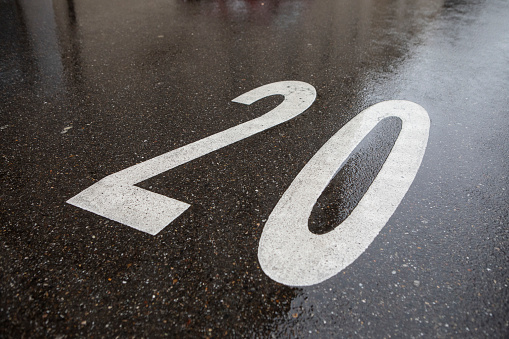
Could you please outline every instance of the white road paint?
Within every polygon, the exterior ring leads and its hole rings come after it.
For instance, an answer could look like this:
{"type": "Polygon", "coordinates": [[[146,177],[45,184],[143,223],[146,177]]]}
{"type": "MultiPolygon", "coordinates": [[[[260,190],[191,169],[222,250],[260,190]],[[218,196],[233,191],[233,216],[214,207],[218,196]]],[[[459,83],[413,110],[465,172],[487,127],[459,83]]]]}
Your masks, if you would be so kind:
{"type": "Polygon", "coordinates": [[[155,235],[186,210],[190,205],[186,203],[134,186],[143,181],[212,152],[282,123],[297,116],[306,110],[314,101],[317,95],[314,87],[307,83],[295,81],[283,81],[262,86],[252,90],[234,99],[234,102],[249,105],[263,98],[273,95],[281,95],[285,97],[283,102],[271,111],[259,117],[156,157],[108,176],[83,191],[67,201],[68,203],[150,234],[155,235]]]}
{"type": "Polygon", "coordinates": [[[319,283],[335,275],[352,263],[365,251],[388,221],[402,200],[413,181],[420,166],[427,144],[430,122],[427,112],[420,105],[407,101],[386,101],[370,107],[362,112],[349,122],[329,140],[313,157],[297,176],[277,204],[264,227],[259,245],[258,256],[263,271],[273,280],[289,286],[306,286],[319,283]],[[402,121],[402,129],[388,157],[377,176],[350,216],[331,232],[321,235],[314,234],[309,231],[308,220],[313,207],[321,194],[355,148],[370,131],[383,119],[392,116],[399,117],[402,121]]]}
{"type": "MultiPolygon", "coordinates": [[[[291,286],[305,286],[319,283],[335,275],[354,261],[364,252],[388,221],[407,192],[417,173],[427,145],[430,122],[427,112],[420,106],[408,101],[386,101],[366,109],[348,123],[328,141],[299,173],[273,210],[264,228],[259,245],[258,256],[262,268],[267,275],[276,281],[291,286]],[[362,139],[383,119],[392,116],[402,119],[402,128],[393,148],[377,176],[363,197],[347,219],[333,231],[322,235],[315,235],[309,231],[308,220],[313,207],[323,191],[362,139]]],[[[284,122],[304,112],[315,101],[316,93],[314,87],[306,83],[294,81],[283,81],[262,86],[237,97],[232,101],[248,105],[270,95],[284,95],[284,101],[271,111],[257,118],[166,153],[108,176],[83,191],[67,201],[68,203],[150,234],[155,235],[191,206],[186,203],[134,186],[150,178],[284,122]]]]}

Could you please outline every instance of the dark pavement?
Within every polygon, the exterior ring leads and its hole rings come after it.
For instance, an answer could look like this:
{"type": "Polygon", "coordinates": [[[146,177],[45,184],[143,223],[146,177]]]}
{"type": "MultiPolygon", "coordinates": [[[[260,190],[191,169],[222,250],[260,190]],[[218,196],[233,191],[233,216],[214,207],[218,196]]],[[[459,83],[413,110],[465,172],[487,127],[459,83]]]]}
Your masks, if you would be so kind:
{"type": "MultiPolygon", "coordinates": [[[[293,0],[226,0],[222,1],[134,0],[0,0],[0,129],[2,164],[0,243],[0,337],[245,337],[502,338],[509,337],[509,2],[504,0],[293,0]],[[424,107],[430,119],[429,137],[420,168],[401,203],[367,249],[351,264],[323,282],[304,286],[290,286],[273,281],[262,269],[257,255],[261,236],[270,215],[298,175],[325,143],[363,110],[387,100],[407,100],[424,107]],[[248,106],[231,100],[258,87],[282,81],[301,81],[316,88],[316,99],[306,111],[296,117],[137,183],[137,187],[192,205],[155,236],[65,202],[114,173],[264,115],[284,101],[281,96],[268,96],[248,106]]],[[[387,118],[368,134],[320,196],[309,218],[309,229],[324,236],[340,229],[368,190],[403,129],[399,118],[387,118]]]]}

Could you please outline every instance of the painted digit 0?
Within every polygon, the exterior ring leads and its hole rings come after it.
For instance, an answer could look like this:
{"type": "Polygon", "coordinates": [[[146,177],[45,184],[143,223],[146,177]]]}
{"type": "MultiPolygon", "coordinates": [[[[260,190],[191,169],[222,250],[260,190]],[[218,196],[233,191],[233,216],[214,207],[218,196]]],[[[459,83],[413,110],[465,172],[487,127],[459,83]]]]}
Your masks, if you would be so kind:
{"type": "Polygon", "coordinates": [[[404,197],[416,175],[424,155],[429,133],[430,122],[428,114],[420,105],[407,101],[386,101],[370,107],[359,114],[328,140],[299,173],[271,213],[264,227],[259,244],[258,258],[264,272],[274,280],[286,285],[295,286],[305,286],[319,283],[337,274],[358,258],[372,242],[390,218],[404,197]],[[389,155],[377,176],[363,197],[347,219],[332,231],[326,234],[318,235],[309,232],[308,221],[314,205],[321,194],[355,148],[369,132],[383,119],[392,116],[402,119],[402,129],[389,155]]]}
{"type": "Polygon", "coordinates": [[[263,98],[273,95],[284,95],[284,101],[274,109],[257,118],[153,158],[110,175],[104,178],[67,201],[70,204],[153,235],[159,232],[187,209],[191,205],[141,188],[134,185],[164,172],[282,123],[295,117],[305,111],[314,101],[316,97],[316,92],[313,86],[303,82],[293,81],[283,81],[262,86],[252,90],[234,99],[234,102],[249,105],[263,98]]]}

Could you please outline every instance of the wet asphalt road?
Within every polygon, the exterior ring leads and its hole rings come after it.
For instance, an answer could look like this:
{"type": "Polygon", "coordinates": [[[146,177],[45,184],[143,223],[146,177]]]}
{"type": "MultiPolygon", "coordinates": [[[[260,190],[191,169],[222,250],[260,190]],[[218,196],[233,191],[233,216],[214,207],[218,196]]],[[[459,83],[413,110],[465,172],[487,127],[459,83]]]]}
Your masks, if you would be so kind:
{"type": "MultiPolygon", "coordinates": [[[[509,3],[503,0],[325,1],[300,0],[146,1],[0,0],[0,127],[2,163],[0,246],[0,337],[302,337],[480,337],[501,338],[509,336],[509,127],[509,3]],[[275,282],[262,271],[256,255],[264,224],[289,185],[324,143],[361,111],[380,101],[406,99],[424,107],[431,119],[428,145],[416,178],[398,208],[366,251],[351,265],[323,283],[302,287],[291,287],[275,282]],[[282,102],[279,96],[270,96],[247,107],[230,100],[262,85],[289,80],[303,81],[316,87],[317,98],[310,108],[298,117],[137,184],[137,186],[191,204],[190,208],[155,236],[137,230],[66,203],[72,197],[108,175],[262,115],[282,102]]],[[[320,197],[308,222],[313,233],[324,234],[341,225],[366,191],[389,154],[402,126],[398,119],[386,119],[370,133],[320,197]]]]}

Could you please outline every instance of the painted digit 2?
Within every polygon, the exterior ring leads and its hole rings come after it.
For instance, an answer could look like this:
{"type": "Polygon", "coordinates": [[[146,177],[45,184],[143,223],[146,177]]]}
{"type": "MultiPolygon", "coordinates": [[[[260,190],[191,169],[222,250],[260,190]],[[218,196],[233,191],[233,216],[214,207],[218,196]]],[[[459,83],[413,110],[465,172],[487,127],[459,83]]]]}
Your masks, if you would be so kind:
{"type": "MultiPolygon", "coordinates": [[[[412,102],[399,100],[379,103],[363,111],[336,133],[315,155],[294,180],[274,209],[264,227],[259,245],[258,256],[262,268],[267,275],[276,281],[291,286],[303,286],[317,284],[337,274],[362,254],[390,218],[408,190],[421,163],[427,143],[430,123],[427,112],[420,106],[412,102]],[[385,163],[366,193],[347,219],[337,228],[325,235],[315,235],[309,231],[307,222],[313,207],[323,191],[361,140],[383,119],[392,116],[402,119],[402,129],[385,163]]],[[[134,185],[173,168],[284,122],[304,112],[315,100],[316,92],[313,86],[303,82],[283,81],[262,86],[237,97],[234,102],[249,104],[271,95],[282,95],[286,98],[280,105],[260,117],[182,147],[110,175],[70,199],[68,203],[151,234],[155,235],[187,209],[188,204],[145,190],[134,185]]]]}
{"type": "Polygon", "coordinates": [[[271,111],[259,117],[143,162],[108,176],[83,191],[66,202],[86,210],[132,227],[150,234],[155,235],[191,206],[189,204],[134,186],[136,184],[188,162],[229,145],[284,122],[304,112],[314,101],[316,97],[316,92],[313,86],[303,82],[291,81],[285,81],[265,85],[252,90],[234,99],[235,102],[249,105],[263,98],[273,95],[284,95],[284,101],[271,111]]]}

